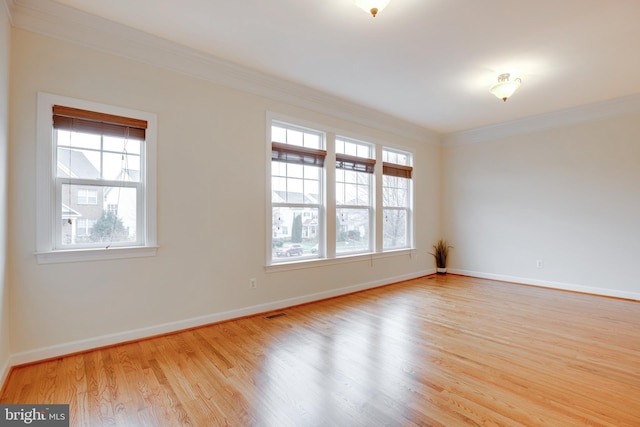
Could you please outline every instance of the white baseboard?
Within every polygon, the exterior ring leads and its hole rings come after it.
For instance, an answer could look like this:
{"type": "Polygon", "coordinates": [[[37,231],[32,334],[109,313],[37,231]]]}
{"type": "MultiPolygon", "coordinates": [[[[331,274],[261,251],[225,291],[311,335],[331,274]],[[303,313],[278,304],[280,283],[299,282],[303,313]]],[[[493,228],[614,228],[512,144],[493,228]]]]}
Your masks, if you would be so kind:
{"type": "Polygon", "coordinates": [[[10,355],[5,371],[14,366],[35,362],[98,348],[146,338],[228,320],[244,317],[343,295],[364,290],[378,287],[435,273],[435,269],[413,273],[321,292],[228,311],[220,312],[198,317],[112,334],[50,346],[10,355]]]}
{"type": "Polygon", "coordinates": [[[558,282],[512,276],[504,275],[457,269],[448,268],[448,272],[461,275],[507,282],[510,282],[548,288],[584,293],[602,296],[612,297],[633,300],[640,300],[640,293],[629,292],[610,289],[558,282]]]}

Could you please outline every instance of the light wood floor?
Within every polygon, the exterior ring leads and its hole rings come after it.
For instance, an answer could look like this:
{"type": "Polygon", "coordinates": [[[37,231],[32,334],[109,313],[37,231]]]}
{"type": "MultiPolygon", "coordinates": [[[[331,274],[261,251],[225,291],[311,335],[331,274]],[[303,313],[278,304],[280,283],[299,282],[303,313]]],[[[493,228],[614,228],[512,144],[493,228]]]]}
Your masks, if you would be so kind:
{"type": "Polygon", "coordinates": [[[640,303],[635,302],[448,275],[422,278],[356,294],[284,310],[285,315],[268,320],[261,315],[13,369],[0,399],[0,403],[70,403],[72,426],[337,426],[587,426],[640,426],[640,303]]]}

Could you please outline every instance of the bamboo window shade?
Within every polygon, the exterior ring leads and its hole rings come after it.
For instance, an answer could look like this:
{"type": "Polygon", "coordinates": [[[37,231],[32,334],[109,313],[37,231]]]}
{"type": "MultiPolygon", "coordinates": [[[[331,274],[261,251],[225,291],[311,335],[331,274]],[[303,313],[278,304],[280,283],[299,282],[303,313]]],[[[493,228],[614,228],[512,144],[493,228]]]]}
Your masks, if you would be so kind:
{"type": "Polygon", "coordinates": [[[391,176],[411,179],[412,175],[412,167],[408,166],[391,163],[383,162],[383,174],[386,175],[391,176]]]}
{"type": "Polygon", "coordinates": [[[144,140],[148,124],[146,120],[137,119],[114,115],[96,112],[58,105],[53,105],[53,125],[54,129],[64,130],[118,137],[132,139],[144,140]]]}
{"type": "Polygon", "coordinates": [[[342,169],[354,171],[358,172],[373,173],[375,168],[376,160],[362,157],[354,156],[338,153],[336,153],[336,167],[342,169]]]}
{"type": "Polygon", "coordinates": [[[287,144],[272,142],[272,161],[279,161],[289,163],[323,167],[326,155],[326,150],[315,149],[287,144]]]}

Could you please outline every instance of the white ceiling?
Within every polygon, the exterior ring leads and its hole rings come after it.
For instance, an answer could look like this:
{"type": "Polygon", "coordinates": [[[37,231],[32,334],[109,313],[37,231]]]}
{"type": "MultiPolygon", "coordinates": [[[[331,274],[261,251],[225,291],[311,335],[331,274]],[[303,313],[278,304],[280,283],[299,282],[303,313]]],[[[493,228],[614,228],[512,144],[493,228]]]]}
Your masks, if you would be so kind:
{"type": "Polygon", "coordinates": [[[479,127],[577,106],[640,93],[640,0],[393,0],[375,19],[358,9],[351,0],[56,0],[54,1],[198,50],[230,62],[325,92],[438,132],[446,133],[479,127]],[[487,91],[501,72],[510,72],[523,80],[520,90],[505,104],[487,91]]]}

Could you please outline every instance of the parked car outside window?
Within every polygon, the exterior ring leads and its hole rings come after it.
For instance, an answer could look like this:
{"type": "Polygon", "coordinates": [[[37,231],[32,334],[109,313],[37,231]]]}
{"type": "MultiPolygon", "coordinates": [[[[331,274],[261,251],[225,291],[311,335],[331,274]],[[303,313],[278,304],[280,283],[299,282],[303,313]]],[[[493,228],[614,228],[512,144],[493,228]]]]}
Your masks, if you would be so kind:
{"type": "Polygon", "coordinates": [[[303,249],[302,245],[298,244],[293,244],[287,247],[280,247],[276,248],[276,255],[279,256],[284,256],[288,257],[293,256],[298,256],[302,255],[304,250],[303,249]]]}

